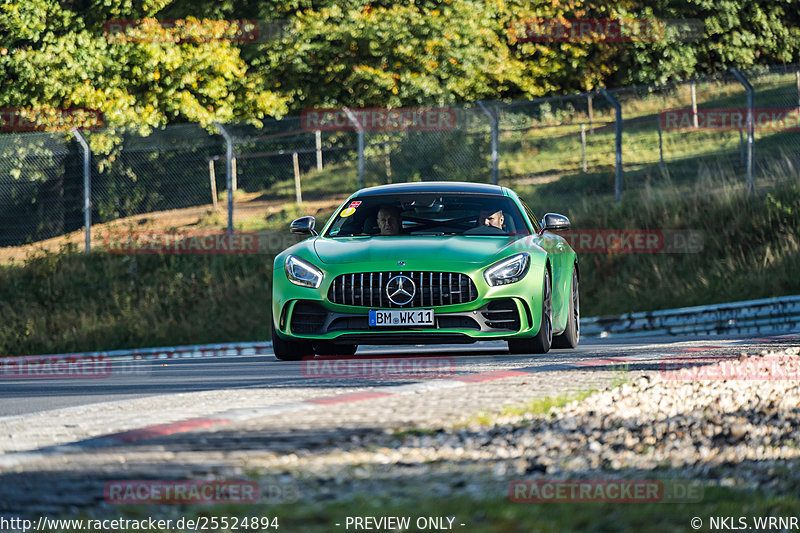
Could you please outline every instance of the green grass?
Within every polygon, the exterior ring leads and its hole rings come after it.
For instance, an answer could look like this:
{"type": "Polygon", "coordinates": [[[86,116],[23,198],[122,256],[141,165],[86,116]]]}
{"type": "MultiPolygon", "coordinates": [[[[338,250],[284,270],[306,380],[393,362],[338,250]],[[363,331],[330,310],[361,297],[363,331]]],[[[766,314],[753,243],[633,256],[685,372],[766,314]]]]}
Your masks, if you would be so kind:
{"type": "Polygon", "coordinates": [[[532,415],[530,416],[545,415],[550,413],[551,409],[562,407],[574,401],[580,402],[596,391],[590,390],[575,393],[562,395],[555,397],[549,397],[533,400],[523,406],[517,407],[506,407],[501,411],[501,415],[518,416],[532,415]]]}
{"type": "MultiPolygon", "coordinates": [[[[765,516],[786,517],[800,515],[800,501],[797,494],[774,495],[759,491],[705,486],[702,501],[690,503],[540,503],[514,503],[505,496],[487,494],[480,498],[443,493],[436,497],[403,498],[368,495],[320,500],[311,494],[303,494],[299,502],[271,505],[189,507],[180,511],[184,517],[278,517],[279,532],[317,532],[344,531],[347,517],[411,517],[411,531],[420,531],[413,524],[420,517],[455,517],[453,531],[511,533],[581,531],[659,532],[692,531],[689,521],[696,517],[703,519],[702,531],[709,531],[709,517],[734,517],[734,525],[738,525],[738,517],[746,517],[752,525],[752,518],[765,516]]],[[[121,517],[138,519],[154,515],[151,506],[117,508],[121,517]]]]}
{"type": "Polygon", "coordinates": [[[420,436],[432,436],[437,434],[437,430],[433,429],[425,428],[411,428],[395,431],[393,434],[394,437],[400,439],[407,437],[420,436]]]}
{"type": "Polygon", "coordinates": [[[505,417],[535,417],[548,415],[552,409],[562,407],[573,401],[579,402],[590,396],[595,390],[586,390],[578,392],[565,394],[553,397],[549,396],[532,400],[521,406],[507,406],[503,408],[497,413],[485,411],[480,411],[470,417],[466,420],[457,424],[456,427],[466,427],[474,425],[485,426],[491,426],[496,424],[498,419],[505,417]]]}
{"type": "Polygon", "coordinates": [[[625,364],[611,366],[614,372],[611,384],[610,383],[609,388],[614,389],[631,382],[630,367],[630,363],[623,363],[625,364]]]}
{"type": "MultiPolygon", "coordinates": [[[[358,182],[357,171],[353,163],[327,164],[323,171],[312,170],[301,177],[301,191],[304,199],[317,199],[329,197],[334,193],[348,195],[358,189],[358,182]]],[[[295,185],[294,180],[277,181],[273,186],[265,191],[265,197],[278,197],[295,198],[295,185]]]]}
{"type": "Polygon", "coordinates": [[[272,258],[261,255],[239,256],[113,255],[102,252],[85,255],[70,247],[58,253],[41,252],[19,265],[0,265],[0,314],[4,318],[0,330],[0,351],[5,355],[36,354],[240,340],[264,340],[270,335],[267,309],[270,301],[272,258]]]}

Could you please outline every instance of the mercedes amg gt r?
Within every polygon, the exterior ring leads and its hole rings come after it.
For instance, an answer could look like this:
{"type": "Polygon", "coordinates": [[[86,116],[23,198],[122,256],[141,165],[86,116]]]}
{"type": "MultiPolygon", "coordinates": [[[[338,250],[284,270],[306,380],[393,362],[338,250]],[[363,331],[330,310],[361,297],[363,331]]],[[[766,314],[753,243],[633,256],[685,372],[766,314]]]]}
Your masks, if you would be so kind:
{"type": "Polygon", "coordinates": [[[422,182],[379,186],[360,190],[342,203],[318,234],[313,216],[300,218],[291,223],[291,231],[310,237],[278,254],[274,261],[272,310],[274,355],[280,360],[296,360],[315,355],[353,355],[359,345],[389,344],[467,343],[484,340],[506,340],[511,353],[545,353],[552,348],[573,348],[579,343],[579,273],[576,253],[556,231],[570,228],[568,218],[550,212],[539,221],[513,190],[500,186],[454,182],[422,182]]]}

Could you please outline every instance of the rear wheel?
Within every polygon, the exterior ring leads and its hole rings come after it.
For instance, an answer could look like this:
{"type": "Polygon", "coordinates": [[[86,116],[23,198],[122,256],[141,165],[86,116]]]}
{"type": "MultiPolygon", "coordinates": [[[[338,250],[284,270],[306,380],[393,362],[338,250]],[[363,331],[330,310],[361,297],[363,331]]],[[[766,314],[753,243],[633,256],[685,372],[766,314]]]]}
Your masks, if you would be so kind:
{"type": "Polygon", "coordinates": [[[314,350],[316,354],[321,355],[346,356],[354,355],[358,346],[353,344],[335,344],[331,342],[319,342],[314,345],[314,350]]]}
{"type": "Polygon", "coordinates": [[[277,334],[274,325],[272,331],[272,347],[276,358],[283,361],[297,361],[307,357],[314,357],[314,352],[311,341],[291,341],[280,338],[277,334]]]}
{"type": "Polygon", "coordinates": [[[577,271],[575,268],[573,270],[569,310],[569,314],[566,328],[563,334],[553,337],[552,347],[558,349],[570,349],[574,348],[578,345],[580,337],[580,316],[579,285],[577,271]]]}
{"type": "Polygon", "coordinates": [[[527,339],[513,339],[508,341],[509,351],[513,354],[543,354],[548,352],[553,341],[552,330],[552,304],[551,281],[549,269],[546,268],[543,290],[542,312],[541,325],[538,333],[535,337],[527,339]]]}

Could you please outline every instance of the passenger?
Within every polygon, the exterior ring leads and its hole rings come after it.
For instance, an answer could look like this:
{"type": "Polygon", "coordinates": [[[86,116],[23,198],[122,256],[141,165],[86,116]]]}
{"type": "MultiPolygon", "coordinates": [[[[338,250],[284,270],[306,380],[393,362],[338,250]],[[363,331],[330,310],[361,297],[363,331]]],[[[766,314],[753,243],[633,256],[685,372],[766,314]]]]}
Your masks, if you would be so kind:
{"type": "Polygon", "coordinates": [[[484,225],[494,227],[505,231],[504,225],[505,221],[504,215],[502,209],[494,212],[488,211],[481,211],[478,220],[478,226],[484,225]]]}

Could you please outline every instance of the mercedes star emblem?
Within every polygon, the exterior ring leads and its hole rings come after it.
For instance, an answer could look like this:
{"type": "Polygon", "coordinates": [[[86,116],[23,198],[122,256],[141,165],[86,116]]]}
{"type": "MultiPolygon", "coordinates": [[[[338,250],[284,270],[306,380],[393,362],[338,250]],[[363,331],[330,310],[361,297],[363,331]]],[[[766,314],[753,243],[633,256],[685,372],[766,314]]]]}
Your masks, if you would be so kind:
{"type": "Polygon", "coordinates": [[[386,291],[388,297],[391,302],[400,306],[406,305],[412,301],[416,292],[416,287],[412,279],[404,275],[398,275],[393,277],[387,282],[386,291]]]}

